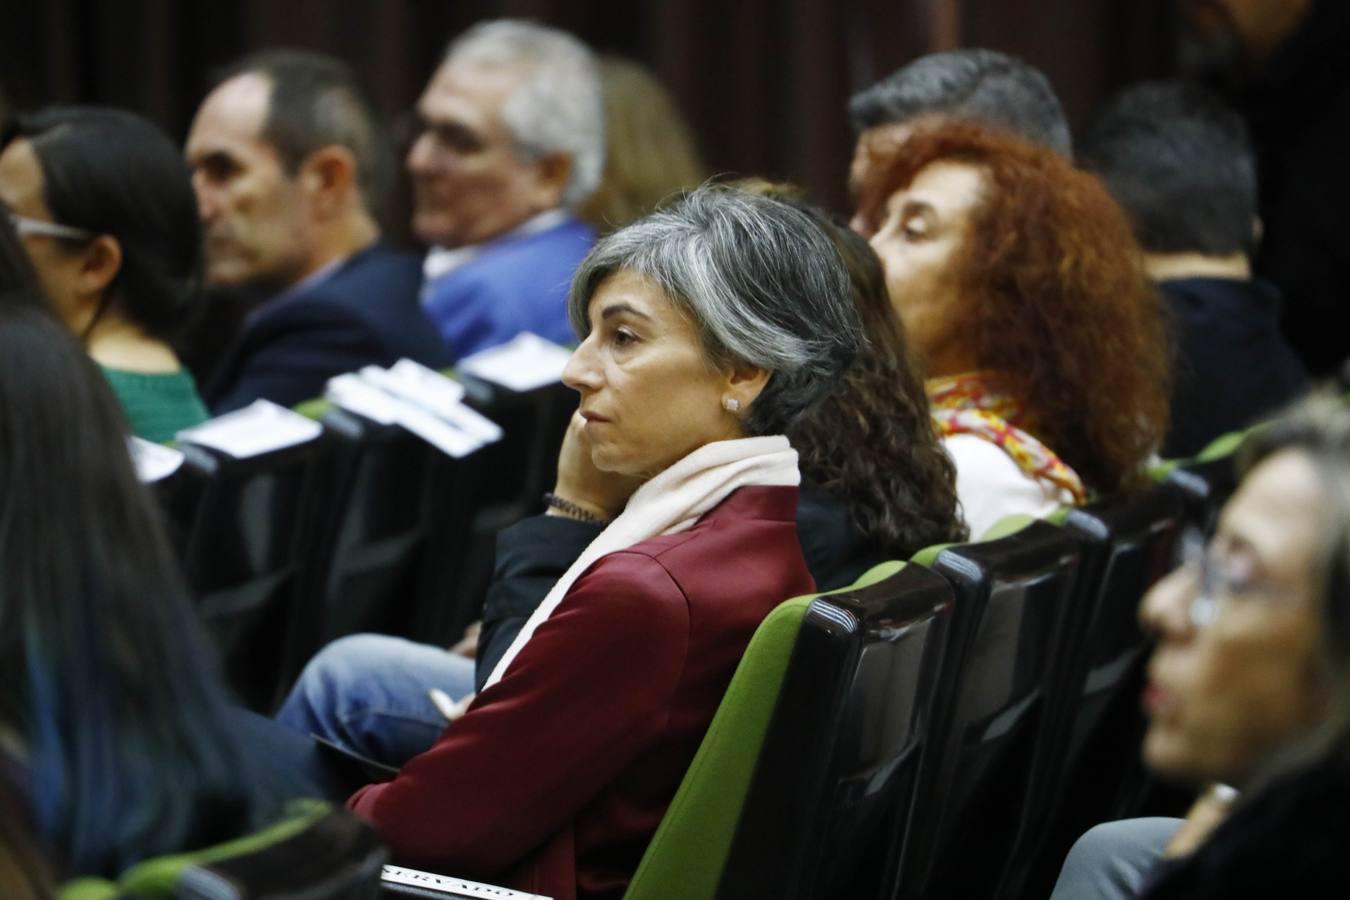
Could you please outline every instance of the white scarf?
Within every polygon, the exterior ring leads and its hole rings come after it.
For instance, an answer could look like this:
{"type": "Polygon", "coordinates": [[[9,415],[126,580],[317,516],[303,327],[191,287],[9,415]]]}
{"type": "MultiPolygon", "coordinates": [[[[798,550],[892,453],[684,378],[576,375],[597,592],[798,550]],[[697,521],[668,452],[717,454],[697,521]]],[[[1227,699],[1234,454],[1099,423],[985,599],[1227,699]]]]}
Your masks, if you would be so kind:
{"type": "Polygon", "coordinates": [[[517,635],[485,683],[485,689],[497,683],[542,622],[556,609],[576,581],[601,557],[625,549],[651,537],[685,531],[739,487],[750,485],[796,486],[800,483],[797,455],[783,435],[716,441],[697,449],[642,485],[632,496],[622,514],[610,523],[589,545],[560,578],[517,635]]]}

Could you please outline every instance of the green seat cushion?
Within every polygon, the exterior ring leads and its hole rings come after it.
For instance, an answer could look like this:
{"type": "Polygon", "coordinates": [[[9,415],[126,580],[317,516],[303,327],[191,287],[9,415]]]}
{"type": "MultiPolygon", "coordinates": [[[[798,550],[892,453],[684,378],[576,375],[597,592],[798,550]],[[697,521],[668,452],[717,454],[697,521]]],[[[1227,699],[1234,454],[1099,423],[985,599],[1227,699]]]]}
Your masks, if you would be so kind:
{"type": "Polygon", "coordinates": [[[758,627],[746,650],[696,756],[652,840],[625,895],[625,900],[661,900],[674,896],[687,900],[714,899],[760,754],[802,624],[815,598],[864,588],[889,578],[905,567],[905,562],[889,561],[878,564],[858,578],[854,584],[825,593],[794,598],[776,607],[758,627]]]}
{"type": "Polygon", "coordinates": [[[800,628],[813,596],[790,599],[773,610],[755,632],[703,741],[677,793],[658,828],[625,895],[625,900],[662,900],[677,895],[688,900],[714,897],[733,839],[739,817],[800,628]]]}
{"type": "Polygon", "coordinates": [[[331,805],[321,800],[298,800],[289,805],[284,819],[260,831],[223,843],[192,851],[149,859],[129,868],[115,884],[102,879],[82,878],[67,883],[60,892],[60,900],[100,900],[126,894],[147,898],[171,897],[175,887],[183,873],[192,866],[203,865],[256,852],[284,841],[307,829],[331,811],[331,805]]]}

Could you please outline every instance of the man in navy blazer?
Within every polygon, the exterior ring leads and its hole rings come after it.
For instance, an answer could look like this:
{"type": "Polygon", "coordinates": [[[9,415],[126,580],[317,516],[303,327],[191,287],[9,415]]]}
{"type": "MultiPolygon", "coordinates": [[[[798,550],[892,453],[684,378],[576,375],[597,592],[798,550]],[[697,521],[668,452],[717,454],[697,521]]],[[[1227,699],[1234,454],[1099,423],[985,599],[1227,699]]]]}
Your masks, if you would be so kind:
{"type": "Polygon", "coordinates": [[[604,117],[599,77],[590,49],[567,33],[528,22],[503,20],[481,23],[454,40],[416,105],[417,129],[406,162],[414,187],[413,231],[432,248],[426,257],[423,305],[455,359],[509,340],[524,330],[557,342],[573,341],[565,301],[573,272],[595,240],[594,231],[568,212],[598,186],[604,159],[604,117]]]}
{"type": "Polygon", "coordinates": [[[264,398],[287,406],[321,395],[328,378],[372,364],[388,365],[405,356],[436,368],[450,364],[447,352],[419,305],[421,270],[418,258],[383,245],[374,210],[392,177],[393,161],[373,106],[347,66],[337,60],[298,51],[269,51],[248,58],[231,69],[204,100],[191,126],[186,149],[204,230],[207,278],[214,287],[250,287],[269,297],[248,316],[240,333],[207,383],[203,398],[216,415],[264,398]]]}

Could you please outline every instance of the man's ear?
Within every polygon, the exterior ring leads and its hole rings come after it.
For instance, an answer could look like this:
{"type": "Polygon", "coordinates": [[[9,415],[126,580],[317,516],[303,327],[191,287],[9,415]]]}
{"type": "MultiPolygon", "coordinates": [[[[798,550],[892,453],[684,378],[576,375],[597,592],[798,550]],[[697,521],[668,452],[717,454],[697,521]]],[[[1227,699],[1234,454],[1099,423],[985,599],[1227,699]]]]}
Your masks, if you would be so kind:
{"type": "Polygon", "coordinates": [[[119,241],[111,235],[101,234],[91,241],[83,248],[78,277],[78,289],[81,296],[101,296],[108,288],[120,270],[123,256],[119,241]]]}
{"type": "Polygon", "coordinates": [[[763,391],[771,374],[767,369],[743,365],[734,367],[728,373],[723,399],[729,398],[735,400],[737,408],[742,411],[747,410],[763,391]]]}
{"type": "Polygon", "coordinates": [[[570,155],[562,153],[549,153],[535,161],[535,174],[533,196],[533,206],[540,212],[555,208],[561,205],[561,200],[571,178],[573,169],[573,160],[570,155]]]}
{"type": "Polygon", "coordinates": [[[319,219],[332,218],[343,211],[348,204],[352,193],[355,189],[357,165],[354,156],[348,148],[337,145],[329,145],[314,151],[302,162],[299,177],[312,210],[319,219]]]}

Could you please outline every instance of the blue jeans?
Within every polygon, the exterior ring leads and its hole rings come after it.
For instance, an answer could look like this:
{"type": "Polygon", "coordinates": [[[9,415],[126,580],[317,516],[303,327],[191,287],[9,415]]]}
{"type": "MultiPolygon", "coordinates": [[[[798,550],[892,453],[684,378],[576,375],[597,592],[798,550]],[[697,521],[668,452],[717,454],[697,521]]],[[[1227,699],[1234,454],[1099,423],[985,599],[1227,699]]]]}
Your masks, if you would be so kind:
{"type": "Polygon", "coordinates": [[[1163,851],[1182,824],[1182,819],[1157,817],[1120,820],[1095,826],[1080,837],[1068,854],[1050,900],[1128,900],[1137,896],[1152,868],[1161,860],[1163,851]]]}
{"type": "Polygon", "coordinates": [[[429,688],[439,688],[456,701],[474,690],[474,661],[441,648],[383,635],[367,634],[344,637],[328,645],[309,662],[276,716],[278,722],[301,733],[318,735],[353,752],[396,768],[431,747],[448,723],[428,697],[429,688]]]}

